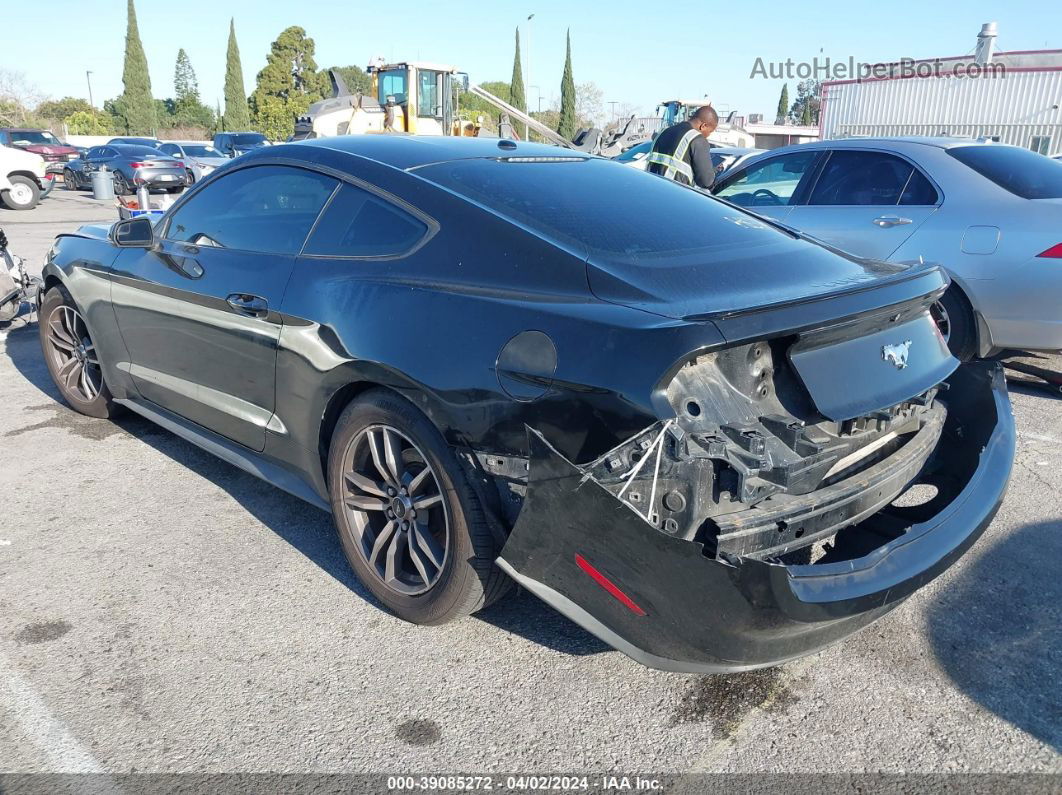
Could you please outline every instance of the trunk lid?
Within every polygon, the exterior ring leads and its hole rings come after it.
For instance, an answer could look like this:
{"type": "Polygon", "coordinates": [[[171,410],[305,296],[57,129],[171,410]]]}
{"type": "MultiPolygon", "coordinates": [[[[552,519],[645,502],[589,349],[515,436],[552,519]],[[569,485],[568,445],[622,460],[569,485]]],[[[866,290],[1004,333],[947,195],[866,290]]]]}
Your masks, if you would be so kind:
{"type": "MultiPolygon", "coordinates": [[[[723,241],[709,250],[702,248],[695,253],[669,252],[667,257],[609,258],[592,253],[586,264],[589,288],[599,299],[673,318],[692,318],[746,311],[753,308],[789,303],[872,286],[883,279],[903,274],[910,267],[850,256],[825,246],[779,234],[723,241]]],[[[735,222],[759,223],[735,215],[735,222]]]]}

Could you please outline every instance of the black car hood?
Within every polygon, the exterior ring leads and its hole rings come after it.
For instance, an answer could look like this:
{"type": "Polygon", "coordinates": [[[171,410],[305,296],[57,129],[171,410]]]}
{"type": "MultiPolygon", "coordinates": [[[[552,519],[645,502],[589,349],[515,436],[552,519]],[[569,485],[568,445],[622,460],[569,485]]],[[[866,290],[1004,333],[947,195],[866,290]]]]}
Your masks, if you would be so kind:
{"type": "Polygon", "coordinates": [[[658,259],[642,255],[614,258],[592,254],[587,261],[587,278],[590,289],[599,299],[673,318],[685,318],[726,313],[799,300],[869,286],[876,280],[901,273],[909,267],[852,257],[825,246],[781,234],[750,243],[725,243],[695,252],[674,252],[658,259]]]}

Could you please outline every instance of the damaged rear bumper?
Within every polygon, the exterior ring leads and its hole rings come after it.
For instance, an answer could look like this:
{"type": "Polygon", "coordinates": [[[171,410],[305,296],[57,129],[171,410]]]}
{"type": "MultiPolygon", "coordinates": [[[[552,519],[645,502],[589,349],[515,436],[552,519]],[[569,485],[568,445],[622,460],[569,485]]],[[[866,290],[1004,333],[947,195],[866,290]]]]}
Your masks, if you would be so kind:
{"type": "Polygon", "coordinates": [[[605,642],[649,667],[682,672],[733,672],[772,665],[816,651],[871,623],[946,569],[972,545],[991,522],[1003,498],[1014,456],[1015,430],[1002,372],[996,364],[976,363],[960,367],[948,380],[948,418],[938,446],[926,468],[939,492],[930,502],[911,508],[890,507],[839,532],[835,545],[849,554],[829,555],[813,565],[794,565],[742,556],[718,556],[700,543],[670,536],[647,522],[584,471],[556,452],[540,434],[532,433],[527,495],[517,522],[497,562],[517,582],[605,642]],[[867,544],[866,538],[890,539],[879,545],[867,544]]]}

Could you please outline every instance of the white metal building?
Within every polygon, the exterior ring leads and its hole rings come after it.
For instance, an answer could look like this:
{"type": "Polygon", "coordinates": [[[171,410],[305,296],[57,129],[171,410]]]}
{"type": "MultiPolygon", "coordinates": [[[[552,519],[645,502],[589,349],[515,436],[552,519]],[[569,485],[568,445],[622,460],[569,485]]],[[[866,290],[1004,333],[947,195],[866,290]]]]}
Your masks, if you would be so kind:
{"type": "Polygon", "coordinates": [[[995,24],[989,22],[978,37],[977,54],[885,65],[885,76],[822,83],[821,138],[912,135],[988,137],[1050,155],[1062,153],[1062,50],[994,52],[995,24]]]}

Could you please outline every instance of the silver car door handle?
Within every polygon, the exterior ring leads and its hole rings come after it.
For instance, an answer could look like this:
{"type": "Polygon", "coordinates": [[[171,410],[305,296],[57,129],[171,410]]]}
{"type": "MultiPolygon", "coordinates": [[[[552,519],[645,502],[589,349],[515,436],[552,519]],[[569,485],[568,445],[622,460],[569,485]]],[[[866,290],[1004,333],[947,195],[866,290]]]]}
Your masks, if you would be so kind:
{"type": "Polygon", "coordinates": [[[902,225],[911,224],[912,220],[909,218],[894,216],[880,216],[873,219],[872,223],[882,228],[889,228],[902,225]]]}
{"type": "Polygon", "coordinates": [[[254,317],[264,317],[268,312],[268,305],[266,299],[250,294],[242,294],[234,293],[227,297],[226,302],[233,310],[241,314],[254,317]]]}

